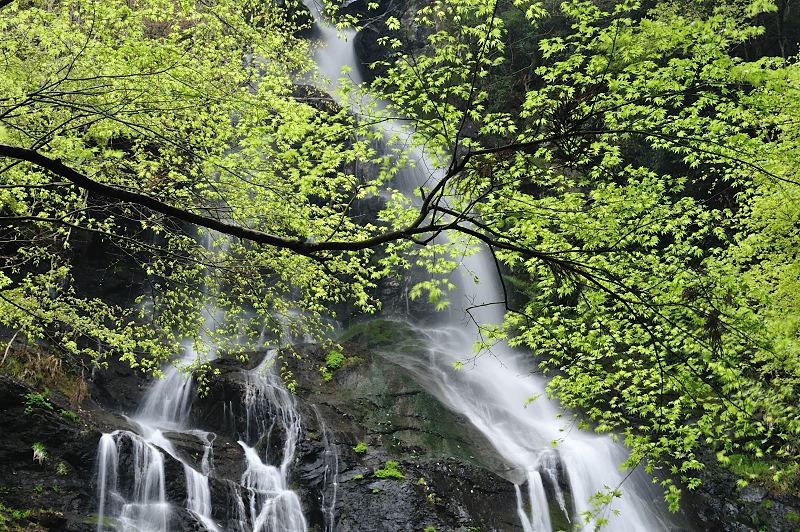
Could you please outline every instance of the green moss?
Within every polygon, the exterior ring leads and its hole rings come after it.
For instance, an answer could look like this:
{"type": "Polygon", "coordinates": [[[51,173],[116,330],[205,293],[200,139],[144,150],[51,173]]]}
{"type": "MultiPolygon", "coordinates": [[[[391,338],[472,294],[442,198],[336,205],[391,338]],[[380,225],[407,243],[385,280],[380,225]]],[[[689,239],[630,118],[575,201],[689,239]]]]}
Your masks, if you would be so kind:
{"type": "Polygon", "coordinates": [[[59,410],[59,414],[64,418],[75,423],[79,422],[80,418],[77,413],[71,410],[63,408],[59,410]]]}
{"type": "Polygon", "coordinates": [[[354,475],[351,480],[362,480],[365,478],[363,474],[356,474],[358,475],[354,475]]]}
{"type": "Polygon", "coordinates": [[[365,442],[361,441],[360,440],[352,449],[355,453],[360,454],[364,454],[367,452],[368,448],[367,444],[365,442]]]}
{"type": "Polygon", "coordinates": [[[326,356],[325,365],[319,368],[324,382],[330,382],[333,377],[333,372],[341,368],[344,364],[346,360],[344,354],[336,350],[331,350],[326,356]]]}
{"type": "Polygon", "coordinates": [[[370,491],[374,494],[377,494],[381,492],[382,491],[378,488],[374,488],[370,491]]]}
{"type": "Polygon", "coordinates": [[[345,360],[344,354],[338,351],[334,350],[327,354],[325,361],[326,363],[326,367],[332,371],[334,371],[342,367],[345,360]]]}
{"type": "Polygon", "coordinates": [[[433,491],[432,491],[426,495],[426,499],[428,503],[435,505],[438,505],[443,503],[443,501],[441,497],[439,497],[437,493],[433,491]]]}
{"type": "Polygon", "coordinates": [[[731,454],[727,463],[728,468],[738,476],[748,479],[754,479],[763,477],[771,472],[770,466],[767,462],[756,460],[748,456],[740,454],[731,454]]]}
{"type": "Polygon", "coordinates": [[[325,382],[329,382],[332,380],[333,376],[331,371],[326,367],[321,367],[320,370],[322,377],[323,381],[325,382]]]}
{"type": "Polygon", "coordinates": [[[104,529],[117,530],[119,522],[115,518],[107,516],[103,517],[102,522],[97,514],[91,514],[85,520],[84,518],[84,523],[91,525],[94,527],[102,523],[104,529]]]}
{"type": "Polygon", "coordinates": [[[406,323],[387,320],[372,320],[370,321],[356,324],[345,330],[339,338],[340,342],[352,341],[367,347],[378,348],[391,346],[401,343],[405,343],[416,337],[414,330],[406,323]]]}
{"type": "Polygon", "coordinates": [[[19,510],[8,507],[1,503],[0,504],[0,532],[5,532],[23,530],[27,528],[27,522],[23,523],[31,515],[32,511],[30,510],[19,510]]]}
{"type": "Polygon", "coordinates": [[[425,526],[424,532],[436,532],[436,531],[435,527],[431,526],[427,526],[426,528],[425,526]]]}
{"type": "Polygon", "coordinates": [[[374,471],[374,476],[378,478],[386,479],[390,478],[394,479],[403,480],[407,477],[398,469],[399,464],[395,461],[387,461],[384,466],[384,468],[380,469],[374,471]]]}
{"type": "Polygon", "coordinates": [[[47,398],[48,392],[46,388],[43,393],[30,393],[24,394],[25,403],[24,412],[26,415],[30,415],[34,409],[50,410],[51,411],[55,409],[52,404],[47,398]]]}
{"type": "Polygon", "coordinates": [[[777,467],[775,463],[765,460],[758,459],[744,454],[732,454],[728,456],[719,454],[717,457],[720,464],[739,477],[736,484],[740,488],[753,484],[765,487],[772,493],[787,493],[797,496],[800,492],[800,469],[797,465],[777,467]]]}
{"type": "Polygon", "coordinates": [[[50,508],[13,509],[0,502],[0,532],[29,532],[32,530],[43,530],[46,529],[37,523],[45,522],[56,516],[63,517],[60,513],[50,508]]]}

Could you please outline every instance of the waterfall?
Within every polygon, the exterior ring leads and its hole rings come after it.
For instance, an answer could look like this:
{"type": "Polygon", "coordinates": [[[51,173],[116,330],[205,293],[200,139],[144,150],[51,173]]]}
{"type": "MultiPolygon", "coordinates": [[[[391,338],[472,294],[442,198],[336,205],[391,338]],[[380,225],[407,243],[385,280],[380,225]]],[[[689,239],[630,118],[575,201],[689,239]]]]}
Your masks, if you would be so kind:
{"type": "MultiPolygon", "coordinates": [[[[138,431],[117,431],[100,436],[97,459],[98,499],[98,531],[117,529],[150,532],[170,530],[170,506],[165,493],[165,454],[182,464],[186,486],[186,508],[209,532],[222,530],[213,518],[209,480],[214,475],[213,460],[214,434],[188,426],[191,409],[192,386],[191,379],[170,366],[164,379],[157,381],[149,388],[138,414],[130,419],[138,431]],[[180,457],[162,429],[192,435],[205,444],[198,470],[180,457]],[[133,456],[133,467],[126,472],[122,457],[133,456]],[[122,487],[122,478],[133,479],[133,486],[122,487]]],[[[238,442],[244,451],[246,469],[239,483],[245,490],[232,489],[229,504],[235,517],[229,521],[237,532],[281,531],[302,532],[307,529],[299,496],[288,487],[288,478],[300,432],[300,420],[293,397],[286,389],[274,368],[277,351],[271,350],[258,367],[247,374],[245,441],[238,442]],[[271,444],[278,435],[284,440],[275,466],[270,463],[271,444]],[[256,446],[264,448],[263,459],[256,446]]]]}
{"type": "Polygon", "coordinates": [[[258,531],[263,530],[293,532],[306,532],[306,524],[299,498],[294,492],[288,489],[280,468],[262,462],[256,450],[241,441],[239,443],[245,451],[247,466],[242,478],[242,485],[247,488],[249,497],[248,505],[251,530],[258,531]]]}
{"type": "Polygon", "coordinates": [[[247,373],[245,441],[238,441],[245,453],[246,469],[242,476],[241,485],[247,489],[247,505],[238,493],[234,494],[234,505],[248,509],[247,516],[250,527],[241,530],[266,531],[305,532],[306,524],[300,500],[296,493],[288,488],[288,471],[294,459],[295,449],[300,435],[301,421],[295,403],[295,399],[288,391],[275,370],[277,351],[271,350],[260,365],[247,373]],[[268,463],[270,454],[275,452],[273,443],[277,434],[283,438],[278,466],[268,463]],[[264,446],[264,460],[254,447],[258,442],[264,446]]]}
{"type": "MultiPolygon", "coordinates": [[[[144,437],[129,431],[119,430],[101,436],[98,451],[98,531],[120,529],[125,530],[166,531],[168,526],[169,506],[166,500],[164,465],[164,458],[160,450],[144,437]],[[123,478],[125,471],[121,471],[120,460],[124,456],[131,459],[129,475],[123,478]],[[124,479],[129,485],[124,490],[121,484],[124,479]]],[[[156,442],[159,436],[154,433],[150,435],[156,442]]]]}
{"type": "MultiPolygon", "coordinates": [[[[527,532],[551,532],[554,518],[570,527],[578,527],[586,521],[586,529],[593,529],[598,522],[607,521],[604,530],[616,531],[639,530],[666,530],[670,527],[647,494],[646,483],[639,475],[625,476],[618,465],[626,460],[626,451],[609,437],[587,433],[567,426],[556,403],[547,398],[544,379],[535,376],[530,354],[519,353],[502,344],[493,346],[490,352],[476,357],[472,347],[481,337],[480,325],[501,324],[504,318],[503,292],[493,258],[482,248],[472,256],[465,257],[452,278],[459,289],[455,294],[448,321],[442,328],[416,328],[428,348],[426,353],[414,355],[397,347],[385,356],[407,368],[424,388],[454,411],[465,416],[492,444],[497,454],[512,470],[506,474],[515,485],[520,526],[527,532]],[[591,502],[594,495],[618,489],[623,494],[597,509],[591,502]],[[456,371],[453,364],[471,360],[456,371]]],[[[318,6],[308,1],[308,5],[319,29],[318,37],[322,45],[315,57],[321,72],[334,83],[345,66],[354,84],[361,81],[351,32],[338,32],[327,24],[318,6]]],[[[400,186],[408,194],[427,181],[429,186],[441,174],[435,169],[422,171],[431,166],[421,150],[410,155],[417,158],[415,167],[407,169],[400,186]]],[[[397,136],[403,129],[399,123],[387,120],[382,127],[387,136],[397,136]]]]}
{"type": "Polygon", "coordinates": [[[97,465],[98,501],[98,531],[119,529],[135,531],[165,531],[169,529],[171,506],[166,497],[165,453],[182,464],[186,486],[186,508],[210,531],[221,530],[212,520],[209,481],[212,437],[207,432],[184,428],[190,414],[192,387],[191,380],[174,367],[166,369],[166,378],[153,384],[146,395],[142,407],[136,416],[129,418],[137,432],[119,430],[102,436],[99,444],[97,465]],[[202,464],[203,471],[198,471],[178,457],[173,445],[164,435],[162,429],[191,434],[206,442],[202,464]],[[133,455],[133,466],[125,471],[123,458],[133,455]],[[133,485],[123,489],[119,480],[133,477],[133,485]]]}
{"type": "Polygon", "coordinates": [[[102,434],[98,447],[97,459],[99,500],[98,515],[98,531],[103,530],[105,514],[107,507],[107,497],[111,497],[111,494],[116,494],[117,490],[117,473],[118,456],[115,438],[112,434],[102,434]]]}
{"type": "MultiPolygon", "coordinates": [[[[588,529],[597,521],[590,501],[597,492],[620,489],[623,495],[602,509],[600,517],[608,520],[607,531],[668,529],[634,476],[628,480],[617,467],[625,458],[625,450],[608,437],[585,433],[568,427],[557,404],[546,398],[544,379],[534,375],[531,357],[499,343],[488,353],[475,357],[472,348],[481,331],[463,317],[468,309],[477,324],[502,323],[501,291],[492,257],[484,250],[464,259],[452,280],[460,286],[448,323],[436,328],[415,327],[426,347],[390,352],[391,360],[405,367],[430,394],[464,417],[491,442],[495,453],[510,469],[500,472],[514,484],[520,527],[527,532],[551,532],[556,522],[578,525],[588,514],[588,529]],[[460,370],[453,369],[456,362],[463,363],[460,370]]],[[[101,435],[97,455],[98,532],[109,530],[157,532],[169,530],[172,505],[166,496],[165,459],[181,463],[186,487],[185,508],[206,530],[222,531],[221,516],[213,516],[210,483],[215,478],[213,451],[215,435],[190,426],[193,391],[192,379],[171,365],[165,371],[165,377],[149,387],[139,411],[130,418],[134,431],[121,430],[101,435]],[[205,443],[199,469],[181,458],[163,431],[189,434],[205,443]]],[[[289,476],[302,425],[293,396],[287,391],[275,369],[275,350],[247,375],[245,428],[238,443],[244,454],[244,470],[238,482],[218,479],[227,489],[225,530],[302,532],[308,529],[299,497],[289,486],[289,476]]],[[[338,32],[325,23],[315,6],[310,4],[323,46],[315,54],[322,73],[332,80],[338,79],[342,67],[350,67],[349,77],[355,84],[361,81],[353,44],[354,32],[338,32]]],[[[326,485],[331,474],[330,498],[322,501],[327,530],[334,531],[338,461],[321,417],[317,414],[326,450],[326,485]]],[[[407,171],[405,179],[413,182],[402,188],[412,189],[424,179],[435,179],[436,173],[419,171],[428,164],[420,151],[416,171],[407,171]]],[[[223,404],[226,425],[235,426],[232,404],[223,404]]],[[[189,366],[198,355],[189,348],[179,365],[189,366]]],[[[383,125],[388,136],[401,130],[395,122],[383,125]]]]}

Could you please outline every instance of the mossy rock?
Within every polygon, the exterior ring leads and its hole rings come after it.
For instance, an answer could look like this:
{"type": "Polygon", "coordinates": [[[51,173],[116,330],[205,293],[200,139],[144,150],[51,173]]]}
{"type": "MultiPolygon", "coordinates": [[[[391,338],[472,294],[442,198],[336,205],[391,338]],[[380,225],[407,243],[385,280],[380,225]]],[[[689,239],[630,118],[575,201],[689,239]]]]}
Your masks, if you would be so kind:
{"type": "Polygon", "coordinates": [[[347,328],[338,338],[338,342],[352,342],[365,348],[379,350],[400,345],[408,346],[421,345],[419,336],[412,326],[406,322],[389,320],[372,320],[365,322],[357,323],[347,328]]]}

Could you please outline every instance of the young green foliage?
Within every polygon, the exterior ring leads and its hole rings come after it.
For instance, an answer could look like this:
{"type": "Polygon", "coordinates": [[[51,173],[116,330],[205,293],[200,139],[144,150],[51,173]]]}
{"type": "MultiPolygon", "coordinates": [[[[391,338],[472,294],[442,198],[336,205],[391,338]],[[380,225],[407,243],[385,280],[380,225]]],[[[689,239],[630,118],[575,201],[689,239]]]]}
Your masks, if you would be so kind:
{"type": "Polygon", "coordinates": [[[234,354],[246,352],[264,338],[283,343],[303,330],[322,335],[330,303],[346,302],[363,311],[374,311],[379,303],[368,293],[382,273],[369,267],[373,252],[369,248],[299,253],[280,246],[263,245],[178,221],[196,215],[207,226],[240,229],[288,244],[360,240],[374,236],[379,228],[355,215],[351,210],[394,173],[396,164],[377,152],[373,141],[380,136],[318,90],[295,84],[313,69],[307,42],[295,37],[293,22],[299,4],[223,0],[210,7],[205,2],[187,1],[167,5],[160,0],[56,3],[36,0],[9,4],[0,10],[0,52],[4,58],[0,87],[0,210],[3,244],[0,248],[0,323],[32,342],[48,339],[69,358],[102,361],[109,352],[134,367],[155,373],[189,341],[201,356],[213,347],[234,354]],[[97,275],[130,280],[132,294],[128,301],[113,303],[87,277],[79,258],[95,248],[97,275]],[[211,317],[209,307],[222,311],[211,317]]]}
{"type": "Polygon", "coordinates": [[[390,479],[405,480],[405,476],[398,468],[400,464],[396,461],[387,461],[383,468],[374,471],[374,476],[377,478],[386,479],[390,479]]]}
{"type": "MultiPolygon", "coordinates": [[[[742,59],[741,50],[765,31],[753,22],[755,15],[775,9],[769,1],[735,4],[660,3],[647,11],[636,0],[607,4],[585,0],[569,0],[549,14],[538,2],[514,1],[529,27],[503,3],[461,0],[431,3],[417,11],[416,26],[428,29],[425,51],[399,52],[376,85],[399,113],[411,118],[423,143],[446,170],[439,184],[421,192],[461,238],[464,249],[482,241],[516,280],[517,304],[507,295],[508,312],[502,330],[486,326],[484,347],[503,339],[532,351],[550,380],[548,391],[566,407],[586,412],[596,431],[622,433],[631,451],[629,467],[644,461],[649,472],[662,467],[691,490],[703,465],[695,454],[702,448],[745,454],[772,464],[788,490],[800,473],[796,392],[799,379],[797,281],[799,131],[794,120],[800,101],[799,64],[778,58],[742,59]],[[509,81],[501,69],[509,48],[520,45],[507,39],[507,19],[535,53],[524,73],[524,97],[488,104],[495,85],[509,81]]],[[[670,508],[676,509],[679,490],[666,481],[670,508]]],[[[402,31],[385,42],[395,50],[403,50],[402,31]]]]}

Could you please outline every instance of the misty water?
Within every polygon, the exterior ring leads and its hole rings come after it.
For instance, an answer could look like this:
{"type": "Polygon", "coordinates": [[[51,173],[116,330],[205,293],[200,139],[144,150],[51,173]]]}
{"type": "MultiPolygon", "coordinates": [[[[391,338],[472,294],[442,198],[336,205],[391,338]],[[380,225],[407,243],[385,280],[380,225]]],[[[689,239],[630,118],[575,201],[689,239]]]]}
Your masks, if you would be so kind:
{"type": "MultiPolygon", "coordinates": [[[[482,338],[479,325],[501,324],[503,320],[503,293],[494,261],[488,251],[482,249],[470,256],[465,256],[451,279],[457,285],[445,323],[434,328],[414,327],[422,341],[424,357],[416,350],[397,349],[384,355],[414,374],[419,384],[452,410],[466,417],[492,444],[499,457],[509,468],[501,473],[515,483],[520,526],[526,532],[549,532],[553,530],[550,513],[559,511],[571,527],[580,527],[587,516],[589,530],[601,519],[609,531],[668,530],[670,525],[657,490],[652,490],[642,473],[629,474],[619,469],[628,456],[626,450],[607,436],[601,436],[577,430],[571,416],[564,416],[557,404],[547,398],[545,380],[535,375],[530,353],[519,353],[499,343],[476,358],[473,347],[482,338]],[[621,493],[608,504],[592,504],[593,496],[613,491],[621,493]],[[567,486],[570,493],[564,493],[561,486],[567,486]]],[[[354,46],[355,32],[337,30],[326,23],[318,5],[308,2],[316,23],[320,47],[314,55],[320,70],[336,89],[336,79],[346,76],[355,86],[363,82],[354,46]]],[[[420,149],[410,157],[415,164],[400,175],[398,186],[410,195],[420,186],[435,184],[440,175],[420,149]]],[[[388,136],[402,135],[403,125],[389,119],[381,125],[388,136]]]]}
{"type": "MultiPolygon", "coordinates": [[[[517,521],[524,532],[551,532],[556,520],[578,527],[586,513],[592,514],[588,530],[598,518],[608,519],[607,531],[656,531],[670,528],[643,475],[620,472],[619,465],[626,460],[626,450],[607,437],[583,432],[572,425],[573,419],[546,397],[544,380],[536,374],[530,353],[517,352],[500,343],[476,357],[472,349],[480,334],[476,324],[498,324],[503,320],[502,294],[492,256],[481,251],[464,259],[451,278],[458,288],[451,296],[451,310],[436,329],[412,325],[417,334],[418,349],[400,349],[382,354],[414,375],[418,383],[450,409],[465,417],[490,442],[497,459],[507,467],[497,472],[515,485],[517,521]],[[619,489],[622,494],[609,504],[596,507],[590,502],[594,494],[619,489]]],[[[240,442],[245,461],[238,489],[232,486],[223,504],[227,505],[225,523],[213,516],[210,483],[214,475],[214,434],[192,426],[192,404],[195,388],[187,374],[169,365],[164,378],[151,384],[138,411],[129,413],[131,430],[119,430],[102,435],[97,450],[97,530],[154,532],[172,530],[170,516],[176,509],[167,502],[167,460],[180,462],[186,488],[185,509],[209,530],[300,532],[308,528],[299,496],[290,487],[291,471],[302,423],[293,397],[275,372],[274,350],[247,376],[246,429],[240,442]],[[166,433],[183,435],[201,441],[204,452],[196,464],[183,459],[166,433]],[[277,459],[257,450],[256,443],[278,425],[285,442],[277,459]]],[[[322,75],[335,85],[344,66],[353,84],[362,82],[353,43],[355,32],[332,29],[311,3],[317,27],[315,57],[322,75]]],[[[338,463],[335,448],[323,429],[328,490],[322,504],[327,530],[335,530],[338,463]]],[[[412,191],[418,184],[435,182],[437,175],[421,150],[412,156],[417,165],[404,173],[402,187],[412,191]]],[[[198,355],[187,345],[179,366],[188,366],[198,355]]],[[[404,130],[397,122],[385,122],[383,131],[396,136],[404,130]]],[[[324,419],[317,413],[317,424],[324,427],[324,419]]]]}

